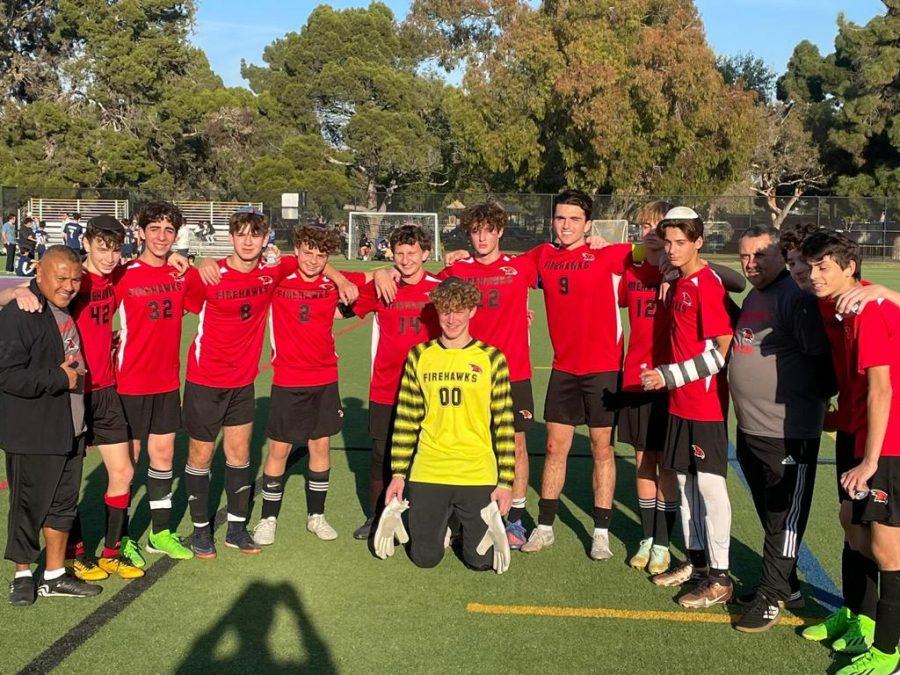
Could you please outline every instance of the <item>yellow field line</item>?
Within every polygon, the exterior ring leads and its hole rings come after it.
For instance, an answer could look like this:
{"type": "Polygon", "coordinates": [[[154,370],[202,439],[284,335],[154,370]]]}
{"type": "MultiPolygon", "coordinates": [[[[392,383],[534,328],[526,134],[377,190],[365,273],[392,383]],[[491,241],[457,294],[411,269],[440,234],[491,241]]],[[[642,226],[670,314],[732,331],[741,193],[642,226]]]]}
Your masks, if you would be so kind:
{"type": "MultiPolygon", "coordinates": [[[[732,623],[739,618],[738,614],[667,611],[620,610],[605,608],[557,607],[508,605],[496,605],[477,603],[469,603],[466,608],[469,613],[574,618],[601,618],[646,621],[668,621],[694,623],[732,623]]],[[[791,626],[800,626],[819,621],[819,619],[804,619],[799,617],[783,616],[780,625],[791,626]]]]}

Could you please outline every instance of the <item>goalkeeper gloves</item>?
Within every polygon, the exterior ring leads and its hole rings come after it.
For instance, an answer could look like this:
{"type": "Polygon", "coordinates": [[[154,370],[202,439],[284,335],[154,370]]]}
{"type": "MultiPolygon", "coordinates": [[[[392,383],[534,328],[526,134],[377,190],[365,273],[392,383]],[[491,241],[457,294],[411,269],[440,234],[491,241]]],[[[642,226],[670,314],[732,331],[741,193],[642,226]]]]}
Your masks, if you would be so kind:
{"type": "Polygon", "coordinates": [[[399,501],[395,496],[385,508],[381,515],[373,540],[375,553],[380,559],[385,559],[393,555],[395,548],[395,538],[402,544],[408,543],[409,537],[402,521],[402,513],[409,508],[408,500],[399,501]]]}
{"type": "Polygon", "coordinates": [[[497,574],[501,574],[508,570],[510,562],[510,549],[505,529],[498,505],[496,501],[491,501],[488,506],[481,510],[481,516],[488,528],[476,549],[478,555],[484,555],[489,548],[493,547],[494,554],[493,561],[493,568],[497,574]]]}

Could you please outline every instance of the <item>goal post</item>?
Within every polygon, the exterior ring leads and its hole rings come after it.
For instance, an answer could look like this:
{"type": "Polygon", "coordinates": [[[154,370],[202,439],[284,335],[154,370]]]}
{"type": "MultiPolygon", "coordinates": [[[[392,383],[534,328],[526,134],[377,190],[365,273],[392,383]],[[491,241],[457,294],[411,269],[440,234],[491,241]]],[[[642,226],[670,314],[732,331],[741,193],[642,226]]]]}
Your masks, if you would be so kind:
{"type": "Polygon", "coordinates": [[[357,257],[360,241],[363,235],[367,236],[374,248],[380,238],[387,239],[395,228],[405,225],[420,225],[432,241],[431,259],[440,260],[441,256],[438,214],[433,212],[379,212],[353,211],[349,213],[348,228],[347,257],[351,260],[357,257]]]}

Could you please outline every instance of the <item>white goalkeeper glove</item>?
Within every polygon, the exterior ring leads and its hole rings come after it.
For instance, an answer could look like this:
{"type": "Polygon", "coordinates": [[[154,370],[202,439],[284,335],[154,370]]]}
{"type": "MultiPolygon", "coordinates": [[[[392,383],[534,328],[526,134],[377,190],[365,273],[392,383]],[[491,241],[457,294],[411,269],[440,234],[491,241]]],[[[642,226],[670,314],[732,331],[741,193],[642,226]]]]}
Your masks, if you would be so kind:
{"type": "Polygon", "coordinates": [[[378,526],[375,533],[373,542],[376,555],[381,559],[385,559],[393,555],[395,548],[395,538],[403,545],[410,540],[402,521],[402,513],[409,508],[408,500],[399,501],[395,496],[385,508],[380,517],[378,526]]]}
{"type": "Polygon", "coordinates": [[[480,511],[482,517],[488,528],[476,549],[478,555],[484,555],[489,548],[493,547],[493,568],[497,574],[501,574],[508,570],[511,556],[510,549],[505,529],[498,505],[496,501],[491,501],[489,505],[480,511]]]}

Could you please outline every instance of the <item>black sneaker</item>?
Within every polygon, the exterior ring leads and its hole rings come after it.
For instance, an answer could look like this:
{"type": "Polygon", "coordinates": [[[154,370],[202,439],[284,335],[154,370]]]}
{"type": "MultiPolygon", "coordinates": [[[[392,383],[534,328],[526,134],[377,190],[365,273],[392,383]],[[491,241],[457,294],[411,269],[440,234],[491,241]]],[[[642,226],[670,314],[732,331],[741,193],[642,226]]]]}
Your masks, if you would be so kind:
{"type": "Polygon", "coordinates": [[[369,516],[362,525],[353,532],[353,538],[357,540],[367,540],[371,535],[375,519],[375,516],[369,516]]]}
{"type": "Polygon", "coordinates": [[[215,559],[217,554],[210,525],[202,527],[195,527],[193,533],[191,544],[191,549],[197,559],[215,559]]]}
{"type": "Polygon", "coordinates": [[[82,581],[68,572],[52,580],[43,579],[37,590],[37,594],[43,597],[74,597],[79,598],[96,596],[101,593],[103,587],[82,581]]]}
{"type": "Polygon", "coordinates": [[[229,547],[239,549],[243,554],[254,555],[261,553],[262,549],[253,539],[243,522],[232,522],[228,524],[228,531],[225,538],[225,545],[229,547]]]}
{"type": "MultiPolygon", "coordinates": [[[[805,599],[800,591],[798,590],[792,592],[788,599],[784,601],[778,601],[782,608],[791,610],[802,609],[805,605],[805,599]]],[[[737,596],[735,600],[736,604],[743,606],[749,606],[753,604],[757,596],[757,592],[755,588],[753,591],[737,596]]]]}
{"type": "Polygon", "coordinates": [[[9,601],[13,606],[30,606],[35,602],[36,592],[35,584],[33,576],[14,578],[10,584],[9,601]]]}
{"type": "Polygon", "coordinates": [[[765,595],[758,592],[754,601],[735,625],[736,630],[747,633],[763,633],[781,621],[782,611],[779,602],[771,603],[765,595]]]}

